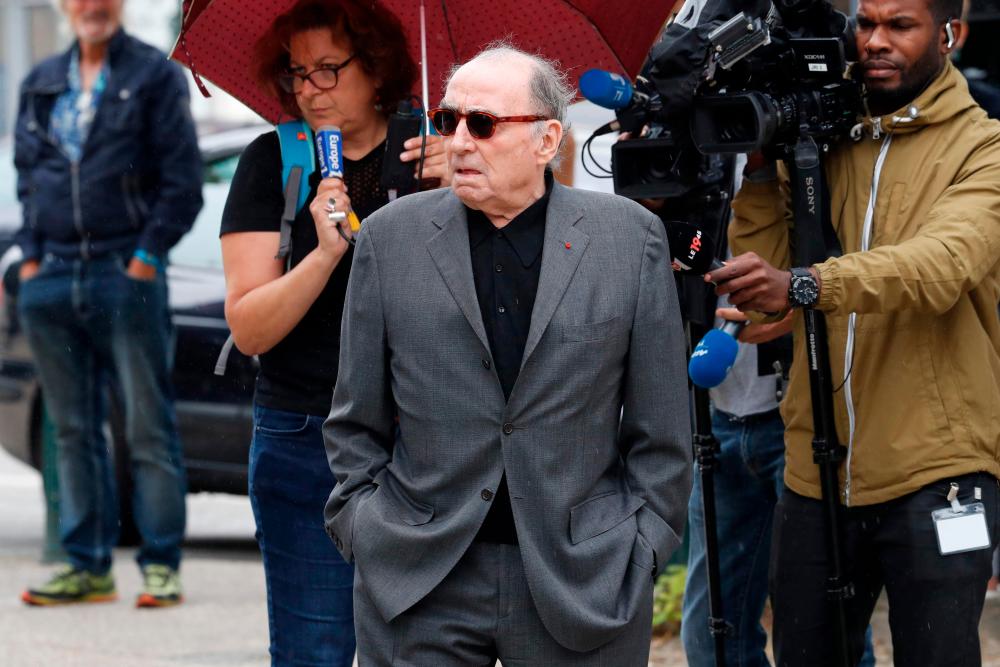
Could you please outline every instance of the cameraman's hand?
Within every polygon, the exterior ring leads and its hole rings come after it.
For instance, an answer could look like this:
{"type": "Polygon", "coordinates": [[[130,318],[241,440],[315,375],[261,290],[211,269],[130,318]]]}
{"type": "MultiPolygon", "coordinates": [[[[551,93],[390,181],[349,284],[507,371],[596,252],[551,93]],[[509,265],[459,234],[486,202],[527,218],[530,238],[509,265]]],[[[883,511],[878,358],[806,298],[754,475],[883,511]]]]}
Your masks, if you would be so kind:
{"type": "MultiPolygon", "coordinates": [[[[793,324],[793,313],[791,309],[781,321],[773,323],[750,323],[739,333],[738,340],[745,343],[754,344],[765,343],[780,337],[791,331],[793,324]]],[[[716,310],[716,316],[729,321],[743,322],[747,319],[745,313],[735,308],[721,308],[716,310]]]]}
{"type": "Polygon", "coordinates": [[[742,311],[755,311],[765,313],[776,313],[789,309],[788,293],[791,280],[790,272],[781,270],[772,266],[755,253],[749,252],[728,260],[724,266],[705,275],[705,281],[716,283],[715,293],[720,296],[728,293],[729,303],[742,311]]]}

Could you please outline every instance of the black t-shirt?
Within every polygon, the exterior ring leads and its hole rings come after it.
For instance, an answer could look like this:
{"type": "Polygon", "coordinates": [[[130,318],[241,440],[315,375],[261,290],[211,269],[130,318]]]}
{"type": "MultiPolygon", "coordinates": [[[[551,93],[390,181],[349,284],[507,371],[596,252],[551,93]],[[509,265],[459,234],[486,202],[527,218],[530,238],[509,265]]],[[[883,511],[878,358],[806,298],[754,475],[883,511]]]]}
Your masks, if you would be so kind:
{"type": "MultiPolygon", "coordinates": [[[[264,407],[323,416],[328,414],[337,377],[341,318],[353,252],[351,248],[339,262],[326,286],[302,319],[289,334],[269,351],[259,356],[260,368],[256,384],[255,401],[264,407]]],[[[222,219],[220,234],[255,231],[279,232],[284,202],[282,184],[282,163],[277,132],[270,132],[255,139],[242,154],[229,193],[222,219]]],[[[352,208],[362,220],[388,202],[388,195],[379,185],[382,161],[385,147],[384,142],[358,161],[345,159],[344,171],[352,208]]],[[[295,266],[319,244],[309,205],[315,197],[319,179],[318,173],[314,173],[310,181],[311,187],[309,198],[298,214],[292,226],[291,267],[295,266]]]]}

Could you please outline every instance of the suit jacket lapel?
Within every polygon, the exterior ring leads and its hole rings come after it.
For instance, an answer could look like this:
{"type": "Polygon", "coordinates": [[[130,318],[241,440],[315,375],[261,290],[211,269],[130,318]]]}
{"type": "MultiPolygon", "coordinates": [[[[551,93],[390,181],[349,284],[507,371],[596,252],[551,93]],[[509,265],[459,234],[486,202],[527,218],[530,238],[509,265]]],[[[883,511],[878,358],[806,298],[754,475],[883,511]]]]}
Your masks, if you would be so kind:
{"type": "Polygon", "coordinates": [[[574,226],[583,216],[583,212],[573,206],[567,195],[568,189],[556,183],[551,194],[546,216],[546,223],[539,280],[532,316],[521,365],[522,369],[543,335],[575,272],[589,242],[589,236],[574,226]]]}
{"type": "Polygon", "coordinates": [[[464,206],[455,196],[450,193],[435,213],[432,221],[439,229],[429,240],[427,244],[428,250],[451,294],[485,349],[489,352],[490,348],[477,297],[471,263],[467,218],[464,206]]]}

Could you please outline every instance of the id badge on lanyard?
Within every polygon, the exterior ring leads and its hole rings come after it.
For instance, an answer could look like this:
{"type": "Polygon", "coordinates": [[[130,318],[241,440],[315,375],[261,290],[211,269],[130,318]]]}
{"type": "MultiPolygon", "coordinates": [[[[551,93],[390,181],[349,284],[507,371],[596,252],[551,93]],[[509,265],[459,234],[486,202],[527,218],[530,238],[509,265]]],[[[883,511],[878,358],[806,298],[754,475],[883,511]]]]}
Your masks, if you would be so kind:
{"type": "MultiPolygon", "coordinates": [[[[958,500],[959,484],[952,482],[947,496],[950,506],[931,512],[938,541],[939,550],[942,555],[948,555],[991,548],[991,541],[987,527],[985,507],[981,501],[965,505],[960,504],[958,500]]],[[[975,500],[981,500],[981,490],[975,487],[975,500]]]]}

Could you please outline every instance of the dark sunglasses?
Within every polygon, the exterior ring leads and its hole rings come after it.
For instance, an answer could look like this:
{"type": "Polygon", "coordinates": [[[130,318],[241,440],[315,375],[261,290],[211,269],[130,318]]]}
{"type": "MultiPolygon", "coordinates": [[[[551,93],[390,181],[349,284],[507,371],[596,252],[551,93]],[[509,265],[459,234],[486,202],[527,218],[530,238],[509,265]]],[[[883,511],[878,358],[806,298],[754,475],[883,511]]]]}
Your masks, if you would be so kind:
{"type": "Polygon", "coordinates": [[[339,84],[339,71],[348,66],[357,54],[353,54],[340,64],[324,64],[307,73],[303,73],[287,70],[278,76],[279,86],[286,92],[296,94],[300,93],[306,80],[310,81],[314,87],[320,90],[331,90],[339,84]]]}
{"type": "Polygon", "coordinates": [[[430,110],[428,114],[435,129],[441,136],[453,136],[457,130],[459,122],[464,118],[470,135],[477,139],[488,139],[494,135],[498,123],[513,122],[532,122],[550,120],[547,116],[535,115],[527,115],[499,117],[490,113],[481,111],[473,111],[465,113],[446,108],[436,108],[430,110]]]}

